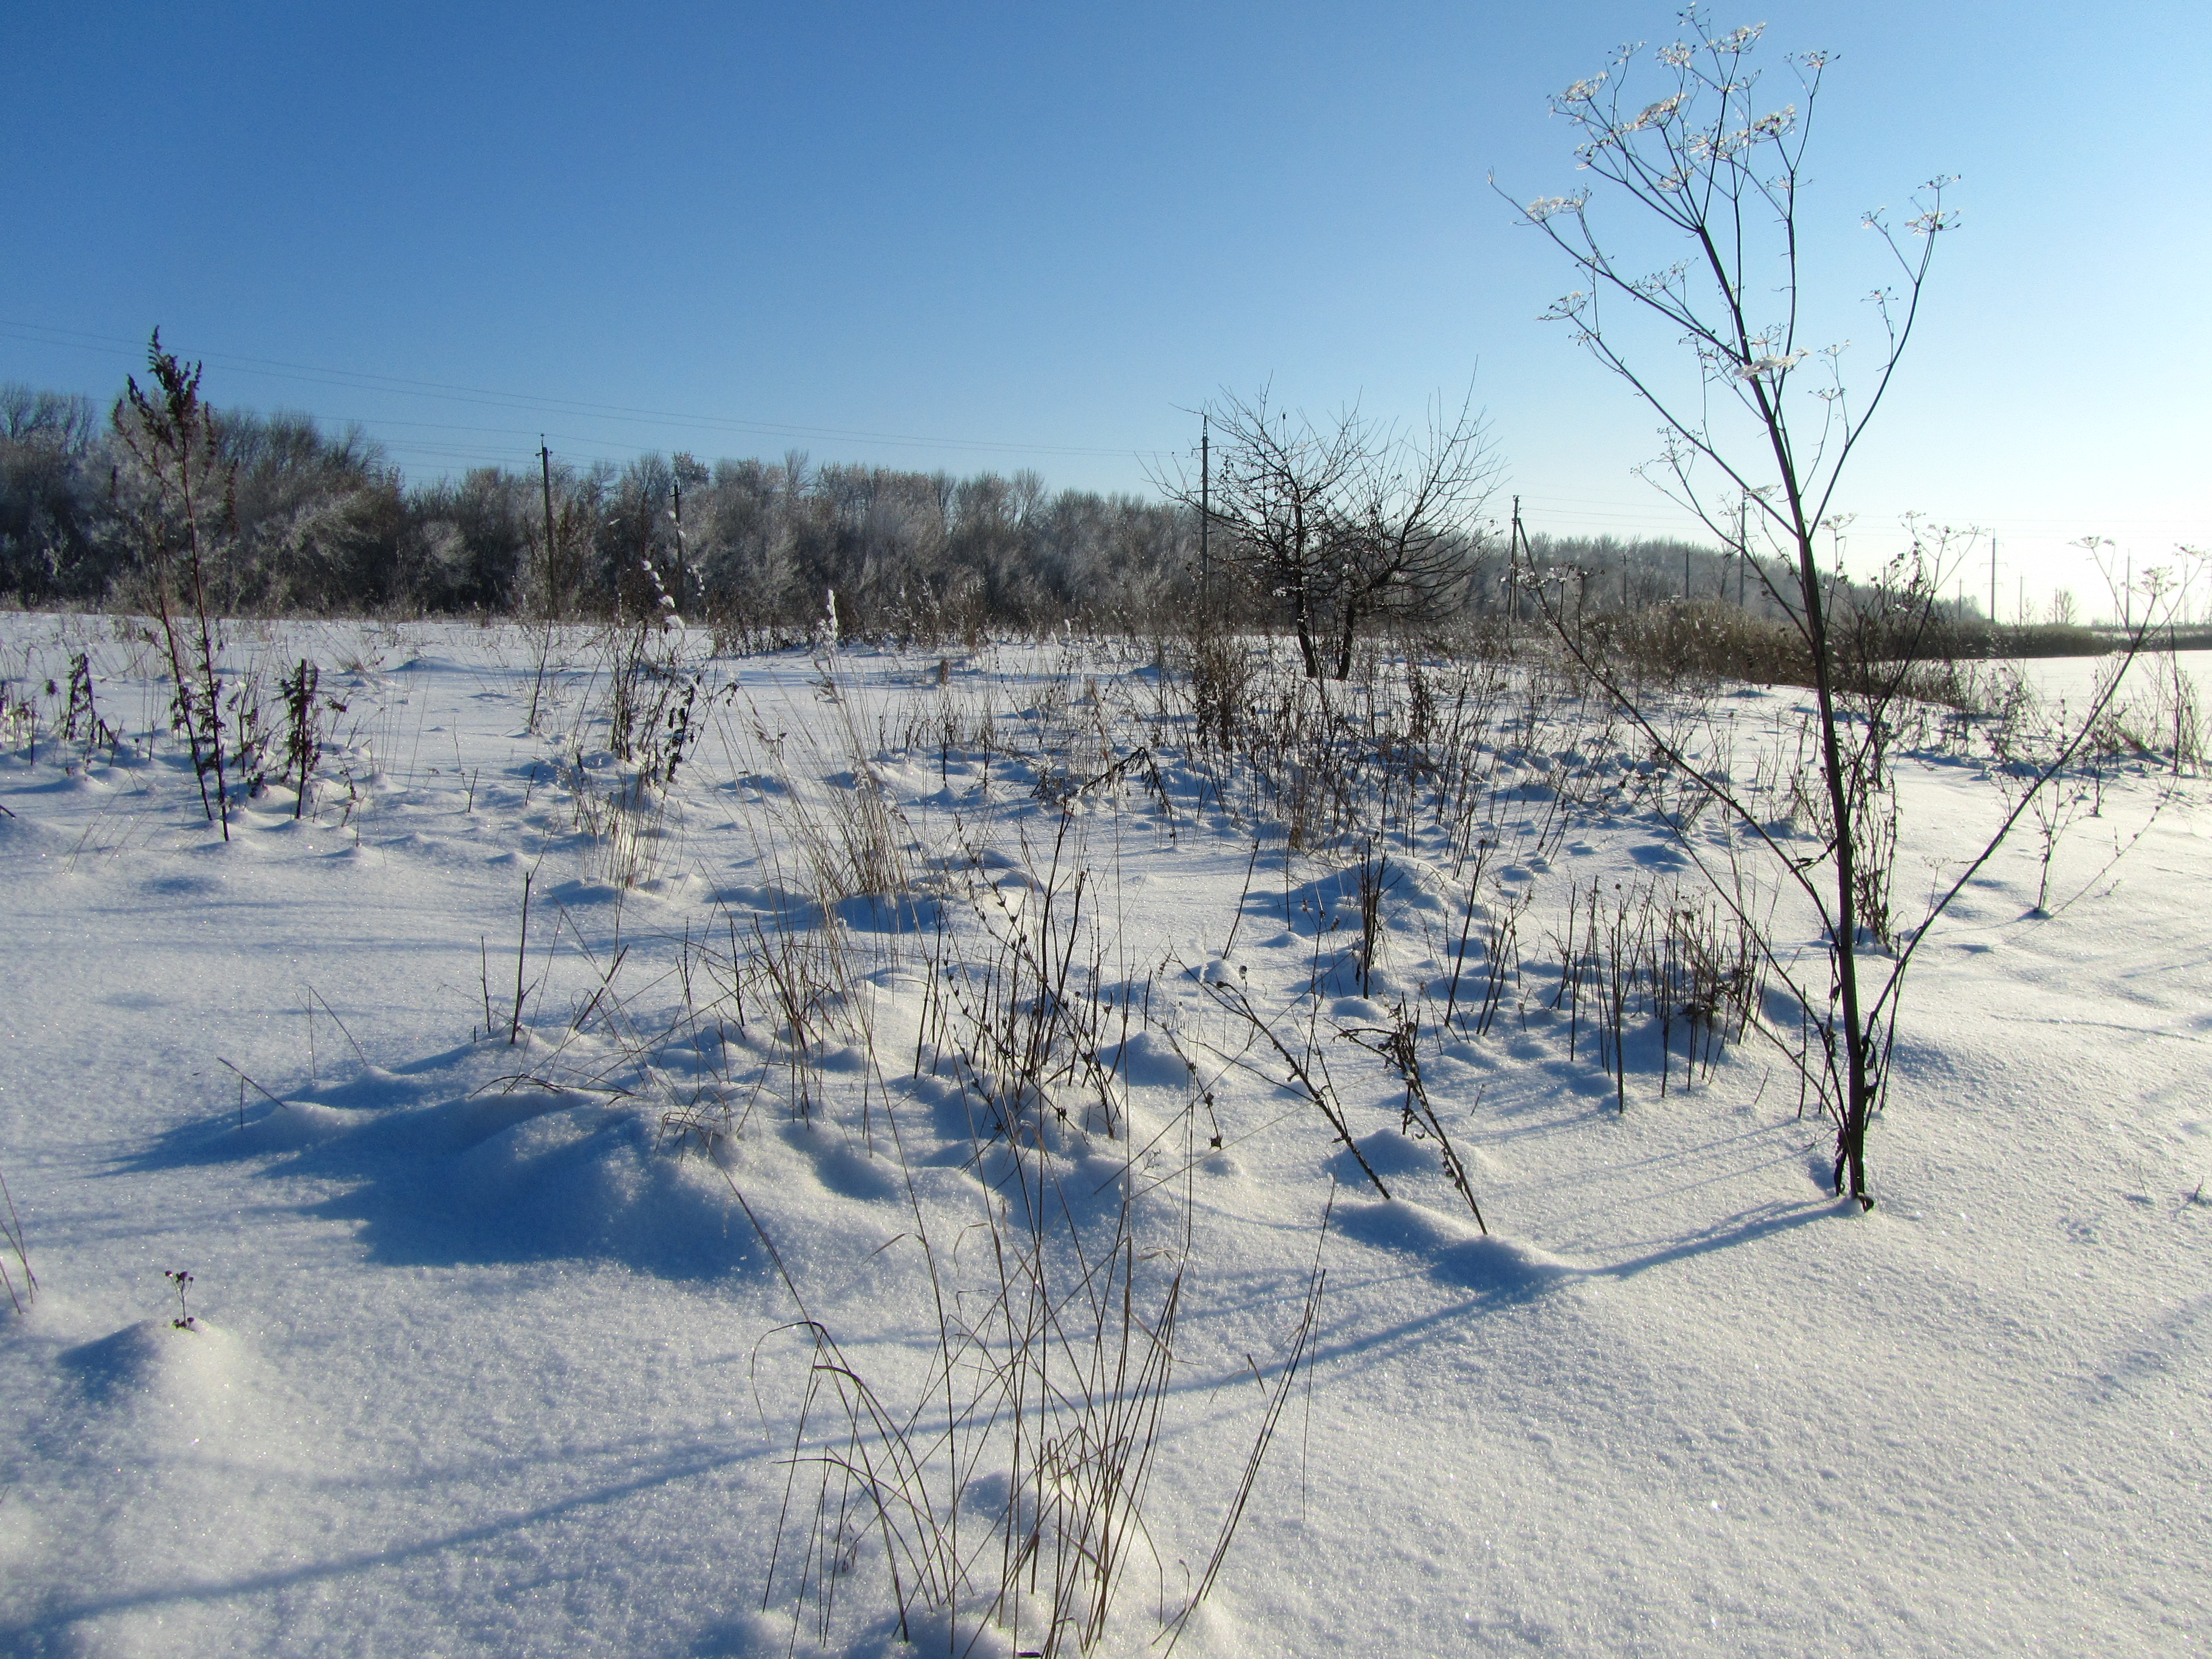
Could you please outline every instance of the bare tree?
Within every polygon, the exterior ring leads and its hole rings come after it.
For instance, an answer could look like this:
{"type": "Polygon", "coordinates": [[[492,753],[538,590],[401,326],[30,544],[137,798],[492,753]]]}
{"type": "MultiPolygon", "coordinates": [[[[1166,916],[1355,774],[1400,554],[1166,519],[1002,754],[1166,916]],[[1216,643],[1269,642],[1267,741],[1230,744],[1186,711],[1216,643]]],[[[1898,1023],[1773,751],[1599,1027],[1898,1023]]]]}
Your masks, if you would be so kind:
{"type": "Polygon", "coordinates": [[[1377,428],[1351,409],[1325,425],[1273,407],[1265,388],[1250,398],[1228,393],[1209,408],[1216,466],[1206,481],[1191,477],[1187,460],[1154,477],[1154,483],[1173,502],[1205,514],[1224,562],[1288,614],[1309,678],[1323,677],[1325,642],[1334,646],[1335,678],[1349,676],[1354,638],[1362,621],[1432,607],[1464,580],[1480,544],[1476,518],[1493,484],[1497,470],[1483,422],[1467,403],[1449,422],[1437,409],[1423,441],[1377,428]]]}
{"type": "Polygon", "coordinates": [[[1250,398],[1228,393],[1209,408],[1217,465],[1205,489],[1183,464],[1153,478],[1162,493],[1190,510],[1205,512],[1221,542],[1223,559],[1262,593],[1281,602],[1298,640],[1305,674],[1317,680],[1323,672],[1319,638],[1326,623],[1333,546],[1337,527],[1346,518],[1346,495],[1370,461],[1365,428],[1355,411],[1346,411],[1327,429],[1272,407],[1267,388],[1250,398]]]}
{"type": "Polygon", "coordinates": [[[1349,678],[1356,630],[1361,623],[1377,617],[1431,615],[1455,598],[1468,578],[1483,544],[1479,518],[1496,484],[1499,469],[1484,422],[1468,400],[1448,423],[1440,404],[1432,408],[1425,439],[1415,441],[1397,434],[1366,448],[1364,462],[1350,482],[1343,512],[1331,528],[1330,572],[1338,620],[1337,679],[1349,678]]]}

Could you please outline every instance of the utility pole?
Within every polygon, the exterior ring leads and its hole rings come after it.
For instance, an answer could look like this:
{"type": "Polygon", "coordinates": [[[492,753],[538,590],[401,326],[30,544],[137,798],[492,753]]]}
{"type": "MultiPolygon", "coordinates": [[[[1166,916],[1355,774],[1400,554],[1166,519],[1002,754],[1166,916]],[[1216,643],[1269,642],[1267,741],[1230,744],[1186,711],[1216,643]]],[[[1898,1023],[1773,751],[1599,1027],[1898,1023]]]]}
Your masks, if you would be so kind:
{"type": "MultiPolygon", "coordinates": [[[[1519,495],[1512,496],[1512,511],[1509,550],[1509,563],[1510,569],[1517,574],[1520,569],[1520,557],[1523,545],[1519,495]]],[[[1516,586],[1511,612],[1513,621],[1521,620],[1522,605],[1520,592],[1516,586]]]]}
{"type": "Polygon", "coordinates": [[[1740,611],[1745,606],[1745,567],[1749,556],[1747,537],[1747,505],[1740,498],[1738,517],[1739,522],[1736,548],[1737,563],[1737,604],[1740,611]]]}
{"type": "Polygon", "coordinates": [[[1686,543],[1683,553],[1684,578],[1683,584],[1683,598],[1686,603],[1691,599],[1691,550],[1686,543]]]}
{"type": "Polygon", "coordinates": [[[684,546],[681,518],[681,503],[682,486],[680,471],[672,471],[672,513],[675,538],[679,617],[690,606],[690,584],[684,546]]]}
{"type": "Polygon", "coordinates": [[[1996,626],[1997,620],[1997,556],[1998,545],[1996,538],[1993,533],[1991,537],[1990,604],[1989,620],[1992,627],[1996,626]]]}
{"type": "Polygon", "coordinates": [[[1210,601],[1210,410],[1202,412],[1201,447],[1200,599],[1202,611],[1210,601]]]}
{"type": "Polygon", "coordinates": [[[544,434],[541,434],[541,457],[544,496],[546,547],[545,562],[545,575],[549,611],[557,613],[561,607],[555,548],[555,533],[550,469],[550,452],[545,444],[544,434]]]}

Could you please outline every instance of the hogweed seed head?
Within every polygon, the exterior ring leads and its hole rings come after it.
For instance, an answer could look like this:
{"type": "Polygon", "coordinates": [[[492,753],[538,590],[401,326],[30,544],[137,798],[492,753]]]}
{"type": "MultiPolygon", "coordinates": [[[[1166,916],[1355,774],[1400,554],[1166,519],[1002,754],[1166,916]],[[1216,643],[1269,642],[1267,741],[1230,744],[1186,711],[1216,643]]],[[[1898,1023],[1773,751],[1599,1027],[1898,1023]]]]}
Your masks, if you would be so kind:
{"type": "Polygon", "coordinates": [[[1580,212],[1589,198],[1585,193],[1571,196],[1553,196],[1537,198],[1528,204],[1523,212],[1530,222],[1540,223],[1560,212],[1580,212]]]}

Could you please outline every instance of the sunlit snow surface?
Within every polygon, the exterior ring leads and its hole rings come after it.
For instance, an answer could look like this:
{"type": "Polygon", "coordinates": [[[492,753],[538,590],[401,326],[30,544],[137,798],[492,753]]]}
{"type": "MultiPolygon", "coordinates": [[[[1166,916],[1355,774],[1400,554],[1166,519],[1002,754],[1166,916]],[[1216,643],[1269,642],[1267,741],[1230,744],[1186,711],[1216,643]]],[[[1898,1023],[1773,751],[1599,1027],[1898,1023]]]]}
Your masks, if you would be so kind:
{"type": "MultiPolygon", "coordinates": [[[[164,711],[153,654],[98,618],[0,618],[0,674],[40,706],[35,760],[18,721],[0,763],[1,1164],[40,1282],[31,1312],[0,1312],[0,1651],[27,1654],[762,1655],[813,1651],[823,1625],[775,1546],[809,1351],[793,1296],[890,1395],[924,1376],[939,1332],[921,1236],[960,1284],[1024,1155],[1071,1192],[1136,1192],[1141,1292],[1182,1262],[1183,1301],[1149,1491],[1100,1652],[1144,1653],[1200,1577],[1294,1337],[1318,1252],[1327,1285],[1308,1352],[1212,1594],[1182,1628],[1183,1654],[2124,1654],[2196,1650],[2212,1632],[2212,956],[2204,945],[2212,823],[2197,785],[2119,766],[2058,845],[2045,917],[2032,829],[1987,866],[1915,958],[1872,1161],[1880,1205],[1861,1216],[1828,1194],[1829,1133],[1771,1047],[1747,1036],[1688,1089],[1632,1043],[1625,1096],[1548,1006],[1569,890],[1699,878],[1646,798],[1578,815],[1537,856],[1558,732],[1498,738],[1485,906],[1526,886],[1519,979],[1482,1035],[1440,1025],[1465,905],[1448,849],[1395,804],[1372,815],[1394,864],[1370,983],[1350,983],[1354,852],[1285,852],[1283,823],[1193,761],[1188,723],[1145,643],[704,659],[696,743],[665,802],[611,822],[605,654],[585,629],[553,639],[535,732],[526,726],[540,648],[522,629],[349,623],[234,629],[230,661],[272,678],[306,656],[342,700],[310,814],[276,787],[212,830],[164,711]],[[933,951],[1018,927],[1079,869],[1086,997],[1123,997],[1100,1116],[1039,1117],[1044,1152],[1011,1152],[931,1024],[933,951]],[[825,934],[808,847],[860,768],[881,787],[904,890],[833,905],[836,994],[803,1066],[761,996],[711,1035],[676,1012],[715,998],[717,963],[825,934]],[[1201,982],[1316,1016],[1349,1125],[1389,1201],[1201,982]],[[1422,1070],[1490,1228],[1480,1231],[1428,1144],[1400,1134],[1404,1087],[1345,1030],[1423,1009],[1422,1070]],[[86,650],[102,716],[141,752],[60,743],[58,684],[86,650]],[[526,874],[532,902],[519,1036],[514,975],[526,874]],[[188,1331],[163,1270],[190,1270],[188,1331]]],[[[2000,805],[1986,768],[1962,757],[1905,757],[1899,909],[1948,880],[2000,805]]],[[[902,1652],[881,1544],[861,1530],[827,1626],[832,1651],[902,1652]]],[[[1801,700],[1785,689],[1716,696],[1743,768],[1801,700]]],[[[1014,1638],[915,1615],[918,1644],[1005,1654],[1014,1638]]]]}

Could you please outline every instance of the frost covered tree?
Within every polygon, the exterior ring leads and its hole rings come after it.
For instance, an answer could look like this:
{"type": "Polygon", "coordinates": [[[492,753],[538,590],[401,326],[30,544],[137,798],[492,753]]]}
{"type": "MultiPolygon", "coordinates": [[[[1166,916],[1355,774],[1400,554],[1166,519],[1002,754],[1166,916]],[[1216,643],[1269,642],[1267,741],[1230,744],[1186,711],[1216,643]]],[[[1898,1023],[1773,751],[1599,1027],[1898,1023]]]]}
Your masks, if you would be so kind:
{"type": "Polygon", "coordinates": [[[0,592],[13,592],[27,605],[100,597],[121,566],[122,538],[114,522],[98,411],[89,399],[6,383],[0,386],[0,592]]]}

